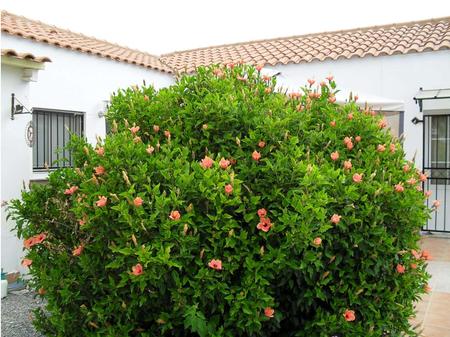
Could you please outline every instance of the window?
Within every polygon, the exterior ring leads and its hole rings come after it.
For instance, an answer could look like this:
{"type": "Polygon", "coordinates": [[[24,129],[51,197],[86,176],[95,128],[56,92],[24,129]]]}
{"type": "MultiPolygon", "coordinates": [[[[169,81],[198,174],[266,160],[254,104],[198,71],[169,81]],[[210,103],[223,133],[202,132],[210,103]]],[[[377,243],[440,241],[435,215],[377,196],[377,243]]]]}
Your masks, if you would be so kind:
{"type": "Polygon", "coordinates": [[[69,151],[65,147],[70,139],[72,133],[80,135],[84,135],[84,113],[80,112],[47,109],[37,108],[33,108],[33,125],[34,129],[33,158],[33,170],[37,171],[49,168],[54,169],[62,167],[68,167],[72,166],[72,159],[69,151]]]}
{"type": "Polygon", "coordinates": [[[404,130],[404,112],[402,111],[382,111],[380,114],[384,116],[385,121],[386,121],[389,128],[390,128],[391,134],[395,137],[399,137],[403,134],[404,130]]]}
{"type": "Polygon", "coordinates": [[[425,124],[425,130],[424,169],[427,170],[430,176],[432,184],[437,184],[441,185],[445,184],[449,184],[449,180],[450,176],[449,172],[450,166],[450,115],[429,115],[424,116],[425,124]]]}

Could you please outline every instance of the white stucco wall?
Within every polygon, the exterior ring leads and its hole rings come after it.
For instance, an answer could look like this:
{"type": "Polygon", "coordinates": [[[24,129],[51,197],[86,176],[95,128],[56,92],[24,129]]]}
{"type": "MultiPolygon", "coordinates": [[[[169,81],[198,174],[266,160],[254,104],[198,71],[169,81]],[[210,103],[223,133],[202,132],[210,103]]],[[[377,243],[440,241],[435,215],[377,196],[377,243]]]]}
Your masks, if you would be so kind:
{"type": "MultiPolygon", "coordinates": [[[[25,144],[25,129],[27,124],[31,119],[30,114],[17,116],[15,120],[10,120],[11,102],[11,93],[14,92],[20,99],[23,104],[28,106],[29,102],[29,83],[22,80],[22,69],[9,66],[2,66],[1,73],[1,181],[1,201],[19,197],[23,185],[22,181],[30,178],[32,164],[31,149],[25,144]]],[[[21,247],[21,243],[11,230],[14,227],[12,221],[6,222],[6,210],[2,206],[1,213],[1,251],[2,261],[1,266],[6,271],[17,270],[21,270],[20,261],[22,256],[21,247]]]]}
{"type": "Polygon", "coordinates": [[[412,158],[417,151],[416,164],[422,168],[422,124],[415,125],[410,121],[415,115],[422,120],[422,115],[419,111],[419,106],[415,104],[413,98],[421,86],[424,90],[431,89],[450,88],[450,49],[445,51],[417,53],[401,55],[344,59],[334,61],[316,62],[297,64],[281,65],[273,67],[265,67],[271,71],[282,73],[278,76],[281,82],[284,78],[304,86],[309,78],[315,79],[320,82],[330,74],[334,76],[338,86],[352,91],[356,94],[360,92],[367,94],[403,101],[405,106],[404,133],[406,137],[404,147],[408,159],[412,158]]]}
{"type": "MultiPolygon", "coordinates": [[[[37,82],[26,82],[21,79],[21,69],[7,66],[2,67],[1,82],[2,86],[1,121],[1,170],[1,200],[8,200],[19,197],[23,181],[28,185],[30,179],[44,179],[47,173],[32,173],[32,149],[25,144],[25,126],[31,119],[30,115],[17,116],[15,120],[10,120],[10,112],[11,92],[15,93],[17,98],[28,108],[35,107],[79,111],[85,112],[85,134],[90,143],[95,143],[97,135],[103,136],[105,132],[105,119],[98,117],[98,112],[102,110],[104,100],[109,100],[111,93],[134,84],[141,85],[144,79],[147,84],[152,84],[157,88],[168,86],[174,83],[175,79],[171,75],[139,66],[116,61],[52,46],[17,37],[2,33],[1,45],[2,49],[9,48],[21,52],[30,52],[36,56],[46,56],[52,59],[52,63],[46,63],[45,70],[39,70],[37,82]]],[[[7,271],[16,270],[24,271],[20,265],[22,245],[10,231],[13,224],[6,221],[6,209],[2,208],[1,240],[2,246],[1,266],[7,271]]]]}

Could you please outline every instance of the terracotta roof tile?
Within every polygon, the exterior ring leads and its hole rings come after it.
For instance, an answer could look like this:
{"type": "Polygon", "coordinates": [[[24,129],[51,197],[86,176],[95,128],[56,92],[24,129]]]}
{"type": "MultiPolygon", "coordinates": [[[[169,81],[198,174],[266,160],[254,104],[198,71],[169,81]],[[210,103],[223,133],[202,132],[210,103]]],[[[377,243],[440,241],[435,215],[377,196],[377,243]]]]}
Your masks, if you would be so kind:
{"type": "Polygon", "coordinates": [[[70,31],[56,27],[20,16],[15,15],[5,11],[1,11],[1,28],[2,32],[45,43],[60,47],[108,58],[119,61],[137,65],[156,70],[169,73],[173,73],[172,69],[161,61],[158,57],[144,52],[132,49],[70,31]]]}
{"type": "Polygon", "coordinates": [[[341,31],[312,34],[283,38],[247,42],[182,51],[162,55],[160,60],[179,72],[193,72],[199,65],[224,64],[243,60],[247,63],[276,65],[280,64],[310,62],[314,61],[335,60],[342,58],[404,54],[416,52],[431,51],[450,49],[450,17],[426,20],[380,26],[368,27],[341,31]]]}
{"type": "Polygon", "coordinates": [[[13,58],[25,60],[32,61],[39,63],[51,62],[50,58],[49,58],[45,56],[39,56],[37,57],[30,53],[20,53],[12,49],[1,49],[1,56],[13,57],[13,58]]]}

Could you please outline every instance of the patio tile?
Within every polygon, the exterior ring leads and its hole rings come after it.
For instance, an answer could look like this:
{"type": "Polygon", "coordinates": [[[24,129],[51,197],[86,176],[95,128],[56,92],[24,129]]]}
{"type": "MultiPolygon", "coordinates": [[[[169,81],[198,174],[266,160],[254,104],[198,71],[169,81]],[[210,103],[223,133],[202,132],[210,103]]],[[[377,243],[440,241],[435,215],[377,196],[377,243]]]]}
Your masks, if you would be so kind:
{"type": "MultiPolygon", "coordinates": [[[[432,301],[435,303],[439,302],[441,303],[445,303],[449,306],[448,309],[450,312],[450,293],[438,292],[432,292],[432,301]]],[[[450,317],[449,315],[449,319],[450,321],[450,317]]],[[[449,314],[450,316],[450,313],[449,314]]]]}
{"type": "Polygon", "coordinates": [[[425,318],[424,325],[430,325],[445,328],[450,332],[450,321],[449,316],[450,318],[449,310],[450,312],[450,302],[444,303],[446,302],[435,302],[431,301],[430,305],[426,313],[425,318]]]}
{"type": "Polygon", "coordinates": [[[423,332],[421,336],[426,337],[450,337],[450,330],[447,328],[440,327],[431,325],[424,325],[423,330],[423,332]]]}

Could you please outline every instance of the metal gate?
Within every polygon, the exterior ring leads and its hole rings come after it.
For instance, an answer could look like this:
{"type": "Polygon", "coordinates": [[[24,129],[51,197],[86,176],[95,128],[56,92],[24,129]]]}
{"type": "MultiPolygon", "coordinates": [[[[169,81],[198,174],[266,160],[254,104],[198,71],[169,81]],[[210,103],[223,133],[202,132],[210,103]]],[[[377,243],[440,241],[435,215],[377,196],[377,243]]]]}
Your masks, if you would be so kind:
{"type": "Polygon", "coordinates": [[[450,115],[437,114],[439,115],[424,115],[423,122],[423,171],[428,177],[427,181],[423,183],[423,187],[424,191],[432,191],[431,195],[427,200],[427,206],[431,207],[434,200],[440,200],[440,206],[431,216],[423,230],[435,232],[446,232],[450,233],[450,211],[446,205],[450,205],[450,115]]]}

